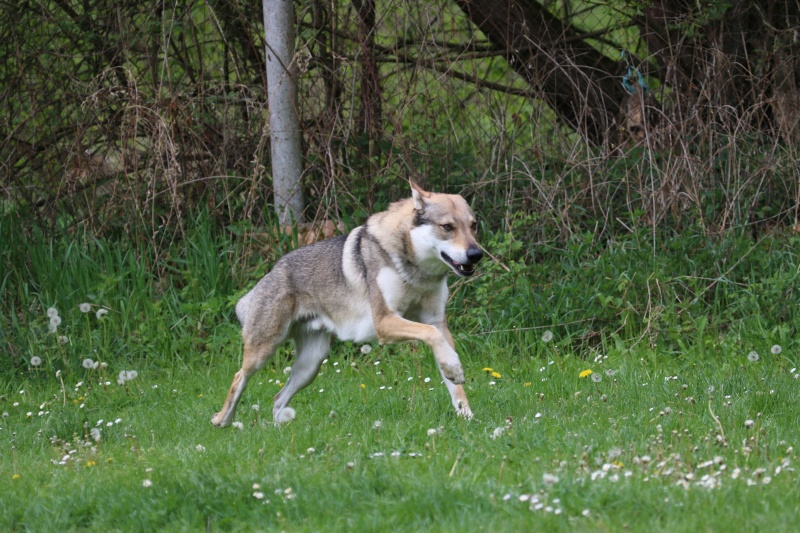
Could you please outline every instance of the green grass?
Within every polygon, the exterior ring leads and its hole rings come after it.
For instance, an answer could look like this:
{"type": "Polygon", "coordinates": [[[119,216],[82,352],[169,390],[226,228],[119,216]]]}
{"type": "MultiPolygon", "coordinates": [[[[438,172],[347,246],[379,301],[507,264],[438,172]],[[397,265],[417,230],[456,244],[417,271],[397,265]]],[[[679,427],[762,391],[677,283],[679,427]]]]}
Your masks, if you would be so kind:
{"type": "MultiPolygon", "coordinates": [[[[0,376],[0,530],[38,530],[529,531],[792,531],[800,518],[796,504],[800,487],[793,448],[800,444],[797,365],[797,311],[772,300],[790,291],[799,263],[787,241],[735,243],[690,265],[679,252],[690,245],[668,246],[654,258],[645,244],[551,250],[539,263],[514,260],[514,248],[497,236],[489,238],[510,271],[485,264],[483,277],[455,286],[449,313],[468,377],[467,390],[476,417],[471,422],[456,418],[429,351],[415,345],[376,347],[366,356],[353,344],[337,343],[317,380],[294,398],[298,419],[280,428],[271,424],[271,400],[291,363],[289,346],[283,347],[246,390],[236,416],[244,428],[214,429],[209,418],[218,410],[240,360],[241,344],[230,306],[256,276],[236,261],[253,250],[199,222],[190,247],[172,249],[165,260],[173,272],[157,276],[159,263],[148,251],[122,242],[96,243],[74,238],[22,240],[3,219],[0,336],[4,360],[0,376]],[[693,304],[684,296],[701,291],[700,277],[726,278],[693,304]],[[57,334],[48,334],[45,310],[54,305],[63,319],[57,334]],[[120,370],[137,370],[138,377],[119,386],[120,370]],[[107,368],[83,369],[84,358],[107,363],[107,368]],[[541,340],[546,326],[555,333],[551,342],[541,340]],[[92,313],[80,313],[81,302],[93,303],[92,313]],[[587,368],[602,380],[578,377],[587,368]],[[741,256],[743,269],[726,271],[741,256]],[[761,354],[757,362],[747,360],[751,349],[761,354]],[[620,285],[620,270],[634,281],[620,285]],[[773,343],[783,346],[780,355],[769,352],[773,343]],[[92,438],[91,428],[101,429],[99,443],[92,438]],[[28,364],[35,355],[43,360],[37,368],[28,364]],[[101,306],[110,310],[103,318],[94,315],[101,306]],[[718,260],[728,266],[713,276],[718,260]]],[[[253,254],[252,265],[270,259],[253,254]]]]}

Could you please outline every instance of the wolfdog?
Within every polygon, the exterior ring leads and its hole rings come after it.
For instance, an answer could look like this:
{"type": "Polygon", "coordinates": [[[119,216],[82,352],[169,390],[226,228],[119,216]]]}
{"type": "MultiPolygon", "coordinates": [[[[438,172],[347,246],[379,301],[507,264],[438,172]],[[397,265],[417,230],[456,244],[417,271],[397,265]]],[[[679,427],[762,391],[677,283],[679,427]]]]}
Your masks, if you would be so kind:
{"type": "Polygon", "coordinates": [[[236,314],[242,325],[244,344],[242,367],[235,375],[222,409],[211,418],[214,426],[227,427],[233,420],[236,406],[248,382],[287,337],[294,339],[296,354],[288,381],[274,398],[273,417],[276,425],[294,419],[295,410],[287,406],[294,395],[312,382],[329,350],[332,337],[359,342],[377,339],[382,344],[421,340],[431,348],[458,416],[473,417],[463,386],[465,376],[445,317],[445,308],[448,297],[447,272],[451,270],[461,277],[471,276],[483,253],[476,240],[477,221],[468,204],[461,196],[427,192],[411,181],[412,197],[391,204],[386,211],[374,214],[347,235],[324,240],[295,250],[278,260],[271,271],[236,304],[236,314]]]}

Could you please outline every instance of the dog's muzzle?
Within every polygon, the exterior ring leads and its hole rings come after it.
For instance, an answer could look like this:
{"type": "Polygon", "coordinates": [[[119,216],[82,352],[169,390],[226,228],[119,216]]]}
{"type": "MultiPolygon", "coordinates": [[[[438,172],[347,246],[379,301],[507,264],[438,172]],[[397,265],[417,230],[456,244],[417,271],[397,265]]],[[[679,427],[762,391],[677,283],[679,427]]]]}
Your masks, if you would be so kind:
{"type": "Polygon", "coordinates": [[[454,260],[444,252],[441,252],[442,259],[460,276],[471,276],[475,270],[474,266],[482,259],[483,253],[481,249],[476,246],[471,246],[466,250],[467,263],[460,263],[454,260]]]}

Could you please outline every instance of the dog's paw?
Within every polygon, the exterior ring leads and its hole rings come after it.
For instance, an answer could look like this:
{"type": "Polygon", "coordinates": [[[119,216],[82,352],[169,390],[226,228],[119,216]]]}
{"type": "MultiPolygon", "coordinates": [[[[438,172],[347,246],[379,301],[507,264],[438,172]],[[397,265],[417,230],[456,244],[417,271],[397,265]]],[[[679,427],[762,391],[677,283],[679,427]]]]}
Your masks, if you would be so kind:
{"type": "Polygon", "coordinates": [[[279,411],[274,414],[274,421],[275,425],[279,425],[287,423],[295,419],[296,413],[294,409],[290,407],[285,407],[279,411]]]}
{"type": "Polygon", "coordinates": [[[441,364],[442,372],[447,379],[451,381],[456,385],[460,385],[465,383],[465,377],[463,367],[459,364],[452,365],[448,364],[441,364]]]}
{"type": "Polygon", "coordinates": [[[467,420],[471,420],[473,417],[473,413],[469,406],[463,406],[456,409],[457,416],[463,418],[467,420]]]}
{"type": "Polygon", "coordinates": [[[211,423],[215,426],[220,428],[224,428],[230,426],[230,421],[225,420],[221,411],[213,415],[211,419],[211,423]]]}

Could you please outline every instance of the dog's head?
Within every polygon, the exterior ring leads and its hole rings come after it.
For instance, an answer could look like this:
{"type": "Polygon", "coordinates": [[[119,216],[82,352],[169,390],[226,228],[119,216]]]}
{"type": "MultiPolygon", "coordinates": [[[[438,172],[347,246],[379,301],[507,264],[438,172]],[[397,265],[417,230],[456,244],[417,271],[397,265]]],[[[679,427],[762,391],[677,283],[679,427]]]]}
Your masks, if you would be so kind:
{"type": "Polygon", "coordinates": [[[412,242],[418,258],[423,262],[435,259],[444,263],[460,276],[469,276],[473,274],[475,266],[482,258],[483,253],[476,240],[477,221],[467,202],[459,195],[432,193],[425,191],[411,180],[414,215],[413,229],[411,231],[412,242]]]}

